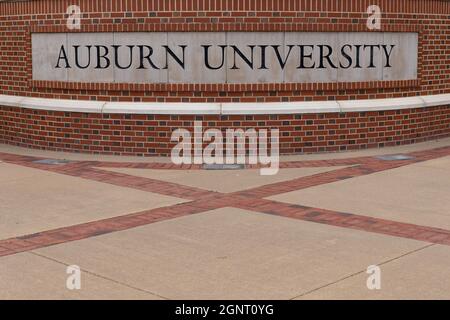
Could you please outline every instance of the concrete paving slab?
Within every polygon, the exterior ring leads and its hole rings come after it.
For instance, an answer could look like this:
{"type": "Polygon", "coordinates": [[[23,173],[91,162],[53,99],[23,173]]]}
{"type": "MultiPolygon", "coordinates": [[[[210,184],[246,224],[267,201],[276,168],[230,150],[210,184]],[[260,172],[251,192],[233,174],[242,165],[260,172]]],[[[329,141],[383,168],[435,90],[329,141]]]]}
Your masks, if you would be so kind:
{"type": "Polygon", "coordinates": [[[51,173],[39,170],[28,168],[21,166],[8,164],[0,162],[0,183],[6,183],[17,182],[26,179],[32,179],[51,175],[51,173]]]}
{"type": "Polygon", "coordinates": [[[24,299],[41,300],[65,299],[69,300],[88,299],[136,299],[157,300],[162,298],[147,292],[121,284],[115,281],[99,276],[81,270],[81,286],[80,290],[68,290],[66,284],[67,280],[70,275],[66,273],[67,269],[67,265],[38,256],[34,254],[26,253],[23,253],[0,258],[0,300],[20,300],[24,299]]]}
{"type": "Polygon", "coordinates": [[[356,299],[360,300],[367,299],[443,299],[447,300],[450,299],[450,269],[447,267],[450,263],[450,248],[447,246],[433,245],[433,246],[423,249],[400,258],[381,266],[381,286],[380,290],[369,290],[359,285],[363,282],[370,276],[366,273],[362,273],[355,276],[302,296],[298,299],[356,299]]]}
{"type": "Polygon", "coordinates": [[[450,156],[446,157],[444,157],[416,164],[417,167],[431,168],[443,170],[447,172],[449,172],[450,170],[449,163],[450,165],[450,156]]]}
{"type": "Polygon", "coordinates": [[[265,185],[284,181],[288,181],[297,178],[316,174],[335,170],[346,167],[329,167],[325,168],[309,168],[287,169],[281,169],[276,175],[270,176],[262,176],[259,169],[243,170],[164,170],[142,169],[116,168],[100,168],[103,170],[107,170],[141,177],[154,178],[168,182],[179,183],[190,186],[224,193],[228,193],[240,191],[265,185]]]}
{"type": "Polygon", "coordinates": [[[172,205],[183,202],[184,200],[116,186],[29,168],[4,163],[0,163],[0,240],[18,236],[107,218],[154,208],[172,205]]]}
{"type": "Polygon", "coordinates": [[[284,202],[369,216],[385,219],[446,229],[450,229],[450,157],[446,157],[360,177],[275,196],[268,199],[284,202]]]}
{"type": "MultiPolygon", "coordinates": [[[[417,241],[345,229],[230,208],[225,208],[204,213],[157,223],[133,229],[36,250],[38,254],[67,263],[77,264],[93,273],[172,299],[289,299],[364,269],[368,266],[392,259],[427,245],[417,241]]],[[[365,281],[359,285],[365,286],[365,281]]]]}

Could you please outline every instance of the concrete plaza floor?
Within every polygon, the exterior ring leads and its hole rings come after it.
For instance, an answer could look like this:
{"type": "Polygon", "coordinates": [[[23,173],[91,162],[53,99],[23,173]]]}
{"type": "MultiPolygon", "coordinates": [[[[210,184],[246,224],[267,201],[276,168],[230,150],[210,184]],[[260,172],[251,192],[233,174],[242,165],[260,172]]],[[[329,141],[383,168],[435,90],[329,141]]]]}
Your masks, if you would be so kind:
{"type": "Polygon", "coordinates": [[[167,159],[145,159],[46,152],[0,145],[0,299],[450,299],[450,144],[450,138],[407,146],[333,154],[282,157],[280,172],[274,176],[260,176],[257,169],[229,171],[207,171],[195,167],[181,169],[171,165],[167,159]],[[81,268],[81,290],[70,290],[66,288],[67,266],[76,265],[81,268]],[[368,290],[366,269],[372,265],[380,266],[382,287],[378,290],[368,290]],[[406,159],[389,161],[379,156],[388,154],[407,155],[406,159]],[[64,159],[69,161],[56,164],[47,164],[41,159],[64,159]]]}

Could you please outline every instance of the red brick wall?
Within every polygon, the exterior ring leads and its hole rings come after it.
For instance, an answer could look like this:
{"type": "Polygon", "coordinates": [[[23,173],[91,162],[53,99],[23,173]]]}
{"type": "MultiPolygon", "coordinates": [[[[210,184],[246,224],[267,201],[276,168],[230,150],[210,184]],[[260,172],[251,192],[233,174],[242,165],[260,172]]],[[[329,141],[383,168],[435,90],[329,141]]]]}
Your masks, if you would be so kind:
{"type": "Polygon", "coordinates": [[[318,114],[290,115],[222,116],[184,116],[103,114],[89,114],[35,110],[7,107],[0,108],[0,118],[4,119],[4,142],[20,146],[50,150],[123,155],[170,155],[170,151],[174,144],[170,142],[172,131],[181,127],[191,129],[195,120],[203,121],[203,129],[218,128],[224,130],[228,128],[280,128],[280,152],[284,154],[341,151],[407,144],[443,137],[450,136],[450,106],[437,107],[391,111],[318,114]]]}
{"type": "MultiPolygon", "coordinates": [[[[114,101],[178,102],[271,102],[387,98],[450,93],[450,1],[441,0],[212,0],[32,0],[0,2],[0,94],[51,98],[114,101]],[[383,12],[382,31],[419,32],[419,79],[415,81],[398,81],[357,83],[289,84],[233,84],[229,85],[151,84],[99,84],[32,81],[31,68],[31,32],[67,32],[65,10],[71,4],[79,4],[83,13],[81,32],[122,31],[366,31],[367,7],[372,4],[378,4],[383,12]]],[[[411,143],[450,135],[450,106],[394,111],[358,113],[262,116],[205,116],[103,115],[30,110],[0,106],[0,142],[43,149],[137,155],[167,155],[172,145],[169,141],[172,130],[179,127],[191,127],[195,119],[203,120],[205,127],[280,127],[281,153],[335,151],[411,143]]]]}
{"type": "Polygon", "coordinates": [[[3,94],[57,98],[114,101],[201,102],[264,102],[379,98],[446,93],[450,92],[450,1],[440,0],[226,0],[69,0],[0,1],[0,89],[3,94]],[[145,85],[66,83],[38,81],[31,81],[31,63],[30,32],[67,32],[65,12],[69,4],[79,4],[83,13],[82,32],[99,31],[366,31],[367,7],[371,4],[378,4],[383,12],[382,31],[420,31],[419,46],[419,81],[399,81],[337,84],[333,83],[315,84],[237,84],[227,85],[149,84],[145,85]]]}

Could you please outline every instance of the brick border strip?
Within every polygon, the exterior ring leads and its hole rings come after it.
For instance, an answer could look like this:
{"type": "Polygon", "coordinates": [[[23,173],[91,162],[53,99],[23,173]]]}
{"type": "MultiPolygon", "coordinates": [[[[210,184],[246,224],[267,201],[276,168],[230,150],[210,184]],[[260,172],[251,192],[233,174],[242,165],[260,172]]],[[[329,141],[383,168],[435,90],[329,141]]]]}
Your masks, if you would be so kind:
{"type": "Polygon", "coordinates": [[[77,162],[71,162],[67,164],[55,166],[37,163],[35,162],[42,158],[15,156],[3,153],[0,153],[0,159],[7,163],[18,165],[30,168],[42,170],[84,179],[142,191],[155,193],[167,196],[176,197],[189,200],[195,200],[216,194],[215,192],[198,188],[148,178],[133,176],[116,172],[103,170],[94,168],[102,163],[85,161],[77,162]]]}
{"type": "Polygon", "coordinates": [[[206,211],[217,208],[213,204],[202,201],[198,203],[194,201],[188,203],[180,204],[169,207],[164,207],[112,218],[46,231],[5,240],[0,240],[0,257],[50,246],[89,238],[92,237],[133,228],[157,222],[206,211]]]}
{"type": "Polygon", "coordinates": [[[241,209],[254,211],[279,216],[305,221],[334,226],[387,235],[437,244],[450,245],[450,230],[399,222],[359,215],[328,210],[309,207],[298,205],[292,205],[280,202],[262,199],[256,200],[252,199],[240,203],[238,207],[241,209]]]}

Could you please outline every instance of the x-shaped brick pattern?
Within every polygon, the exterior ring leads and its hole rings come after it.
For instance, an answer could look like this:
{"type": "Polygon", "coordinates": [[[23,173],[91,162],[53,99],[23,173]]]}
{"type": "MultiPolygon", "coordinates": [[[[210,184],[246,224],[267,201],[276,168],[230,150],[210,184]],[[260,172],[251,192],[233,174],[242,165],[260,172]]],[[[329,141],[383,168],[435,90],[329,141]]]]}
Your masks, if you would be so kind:
{"type": "Polygon", "coordinates": [[[450,146],[430,150],[408,153],[413,159],[397,161],[384,161],[374,157],[366,157],[330,160],[282,162],[280,168],[300,168],[346,166],[346,167],[327,172],[262,186],[238,192],[225,194],[179,184],[103,170],[101,168],[121,168],[195,170],[200,170],[200,166],[179,166],[161,163],[125,163],[86,161],[76,161],[61,165],[50,165],[35,163],[42,158],[0,153],[0,160],[12,164],[48,171],[128,188],[185,199],[189,202],[76,225],[8,239],[0,240],[0,257],[36,249],[142,226],[161,221],[227,207],[231,207],[306,221],[411,239],[437,244],[450,245],[450,230],[417,225],[353,214],[284,203],[266,199],[265,198],[280,194],[371,174],[443,157],[450,155],[450,146]]]}

